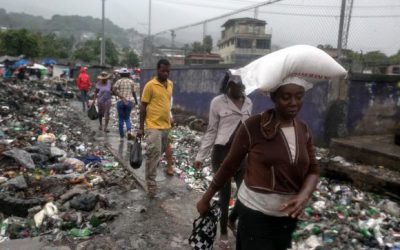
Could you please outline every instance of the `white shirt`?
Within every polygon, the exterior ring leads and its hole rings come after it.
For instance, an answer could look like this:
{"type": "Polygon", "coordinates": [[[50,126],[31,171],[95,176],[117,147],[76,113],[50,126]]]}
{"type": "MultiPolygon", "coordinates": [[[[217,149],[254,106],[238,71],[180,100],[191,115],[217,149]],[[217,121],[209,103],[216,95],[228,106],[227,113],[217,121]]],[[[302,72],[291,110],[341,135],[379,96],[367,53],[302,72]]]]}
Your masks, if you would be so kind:
{"type": "Polygon", "coordinates": [[[196,157],[196,161],[203,161],[206,157],[210,150],[213,145],[226,145],[235,130],[240,122],[243,122],[250,117],[252,110],[252,104],[251,100],[247,97],[245,97],[245,100],[241,109],[238,108],[224,93],[215,97],[211,102],[210,107],[209,118],[209,122],[207,130],[204,136],[203,136],[201,145],[198,153],[196,157]]]}
{"type": "Polygon", "coordinates": [[[282,131],[288,144],[290,150],[292,161],[293,162],[295,161],[296,155],[296,141],[295,130],[293,126],[289,127],[285,127],[281,128],[282,131]]]}
{"type": "Polygon", "coordinates": [[[273,193],[268,194],[256,192],[250,189],[246,185],[243,181],[239,189],[238,194],[238,198],[242,204],[249,208],[263,213],[267,215],[281,217],[287,216],[288,215],[280,211],[281,207],[284,203],[288,201],[296,195],[285,195],[273,193]]]}

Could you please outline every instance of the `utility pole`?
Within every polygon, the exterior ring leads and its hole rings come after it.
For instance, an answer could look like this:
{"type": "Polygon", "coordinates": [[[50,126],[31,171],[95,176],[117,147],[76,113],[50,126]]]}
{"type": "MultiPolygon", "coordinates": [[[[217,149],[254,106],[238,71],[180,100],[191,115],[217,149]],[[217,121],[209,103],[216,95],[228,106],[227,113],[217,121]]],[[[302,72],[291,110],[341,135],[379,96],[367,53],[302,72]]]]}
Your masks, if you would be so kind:
{"type": "Polygon", "coordinates": [[[340,19],[339,26],[338,40],[337,49],[337,57],[340,58],[342,53],[343,32],[344,20],[346,5],[346,0],[342,0],[341,7],[340,19]]]}
{"type": "Polygon", "coordinates": [[[203,57],[202,63],[204,66],[205,62],[206,53],[204,44],[205,38],[207,34],[207,22],[204,22],[203,25],[203,39],[202,43],[203,47],[203,54],[202,58],[203,57]]]}
{"type": "Polygon", "coordinates": [[[148,24],[148,33],[147,38],[144,39],[143,48],[143,61],[144,66],[148,67],[149,66],[152,64],[153,49],[151,35],[151,25],[152,5],[152,0],[148,0],[148,24]]]}
{"type": "Polygon", "coordinates": [[[149,20],[148,21],[148,36],[150,39],[151,35],[151,23],[152,7],[152,0],[149,0],[149,7],[148,12],[149,10],[148,16],[149,20]]]}
{"type": "Polygon", "coordinates": [[[257,7],[255,8],[254,9],[254,19],[258,19],[259,8],[257,7]]]}
{"type": "Polygon", "coordinates": [[[175,48],[175,40],[176,34],[174,30],[171,30],[171,47],[174,48],[175,48]]]}
{"type": "Polygon", "coordinates": [[[104,66],[105,62],[105,0],[102,0],[102,29],[101,46],[100,64],[102,66],[104,66]]]}

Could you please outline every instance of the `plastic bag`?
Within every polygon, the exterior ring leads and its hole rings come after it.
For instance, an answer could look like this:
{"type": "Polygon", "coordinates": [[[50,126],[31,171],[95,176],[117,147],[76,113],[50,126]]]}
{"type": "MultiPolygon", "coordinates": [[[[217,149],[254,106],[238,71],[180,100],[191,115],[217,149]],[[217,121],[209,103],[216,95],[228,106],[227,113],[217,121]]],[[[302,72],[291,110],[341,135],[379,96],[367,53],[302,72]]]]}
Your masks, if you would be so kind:
{"type": "Polygon", "coordinates": [[[130,164],[132,168],[137,169],[141,167],[143,157],[142,156],[142,151],[141,142],[137,137],[134,141],[130,151],[130,164]]]}
{"type": "Polygon", "coordinates": [[[232,74],[241,76],[243,82],[246,87],[246,95],[257,89],[266,92],[274,92],[284,80],[289,77],[297,77],[303,79],[310,84],[329,79],[339,77],[344,77],[347,73],[345,69],[324,51],[315,47],[307,45],[297,45],[282,49],[264,56],[237,70],[231,70],[232,74]]]}
{"type": "Polygon", "coordinates": [[[31,156],[27,151],[16,148],[3,152],[3,155],[14,159],[17,162],[23,166],[30,169],[34,169],[35,168],[35,164],[31,156]]]}
{"type": "Polygon", "coordinates": [[[38,142],[50,143],[54,143],[56,140],[56,136],[54,134],[50,133],[44,133],[38,137],[38,142]]]}
{"type": "Polygon", "coordinates": [[[88,116],[91,120],[95,120],[99,118],[99,115],[96,108],[94,104],[92,104],[89,109],[88,112],[88,116]]]}

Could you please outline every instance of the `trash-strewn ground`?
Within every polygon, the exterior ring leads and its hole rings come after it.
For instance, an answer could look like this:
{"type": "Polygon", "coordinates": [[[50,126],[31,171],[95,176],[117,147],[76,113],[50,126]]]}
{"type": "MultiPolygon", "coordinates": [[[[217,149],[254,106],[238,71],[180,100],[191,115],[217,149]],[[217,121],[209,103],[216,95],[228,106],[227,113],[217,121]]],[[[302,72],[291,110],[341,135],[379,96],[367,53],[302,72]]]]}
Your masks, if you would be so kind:
{"type": "MultiPolygon", "coordinates": [[[[135,182],[131,172],[105,146],[106,140],[118,140],[115,107],[113,111],[110,136],[97,131],[97,123],[88,120],[85,114],[72,103],[72,99],[65,98],[51,85],[35,82],[13,84],[0,82],[0,218],[2,222],[0,230],[0,248],[24,238],[31,239],[26,248],[14,245],[14,249],[39,249],[47,245],[58,246],[62,249],[189,249],[186,240],[190,234],[192,219],[197,216],[194,207],[199,194],[205,190],[212,178],[209,166],[198,172],[191,166],[203,134],[190,128],[204,128],[204,122],[193,117],[181,120],[189,126],[176,126],[170,136],[174,151],[176,182],[166,182],[162,185],[159,198],[151,201],[135,182]],[[42,246],[37,248],[29,248],[34,243],[42,246]],[[177,187],[174,183],[183,184],[177,187]]],[[[293,237],[295,243],[292,249],[400,249],[400,212],[399,203],[381,195],[361,191],[346,182],[322,178],[293,237]]],[[[326,150],[319,149],[318,160],[330,158],[326,150]]],[[[137,124],[137,115],[133,114],[132,121],[137,124]]],[[[347,164],[343,159],[332,157],[334,161],[340,160],[347,164]]],[[[211,165],[208,158],[204,166],[211,165]]],[[[162,166],[167,163],[162,159],[162,166]]],[[[67,98],[74,94],[68,93],[67,98]]]]}

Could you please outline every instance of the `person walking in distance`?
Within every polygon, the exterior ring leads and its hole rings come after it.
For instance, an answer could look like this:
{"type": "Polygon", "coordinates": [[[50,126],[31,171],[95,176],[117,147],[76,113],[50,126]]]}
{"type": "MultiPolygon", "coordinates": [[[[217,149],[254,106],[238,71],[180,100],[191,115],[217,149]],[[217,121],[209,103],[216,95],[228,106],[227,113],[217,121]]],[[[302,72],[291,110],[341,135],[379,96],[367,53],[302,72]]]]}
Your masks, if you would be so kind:
{"type": "MultiPolygon", "coordinates": [[[[120,71],[121,78],[114,84],[113,89],[114,94],[121,99],[117,103],[117,107],[119,122],[119,131],[121,140],[123,140],[125,136],[124,123],[126,124],[126,131],[128,139],[132,139],[133,137],[131,133],[131,125],[130,116],[132,109],[133,105],[132,100],[136,100],[136,94],[134,90],[135,86],[134,85],[134,81],[130,79],[130,73],[126,68],[122,68],[120,71]]],[[[137,100],[136,103],[137,106],[137,100]]]]}
{"type": "Polygon", "coordinates": [[[91,84],[89,75],[86,72],[86,67],[82,67],[79,75],[76,81],[77,86],[80,91],[80,95],[82,104],[83,111],[84,111],[87,109],[85,108],[89,106],[88,94],[91,84]]]}
{"type": "Polygon", "coordinates": [[[96,84],[96,89],[94,95],[94,104],[97,100],[97,104],[99,113],[99,129],[100,131],[104,129],[104,132],[109,133],[108,126],[110,118],[110,111],[112,103],[111,101],[112,95],[112,83],[107,72],[101,72],[99,76],[98,77],[98,81],[96,84]],[[105,121],[103,128],[103,117],[105,121]]]}
{"type": "Polygon", "coordinates": [[[154,198],[157,193],[156,173],[160,158],[166,147],[168,142],[168,137],[171,126],[171,118],[170,114],[171,106],[171,99],[173,91],[173,82],[168,79],[170,71],[170,65],[169,61],[165,59],[160,59],[157,64],[157,76],[150,80],[144,87],[141,99],[140,116],[140,127],[137,133],[137,137],[142,137],[146,133],[147,150],[146,151],[146,166],[145,173],[148,192],[149,197],[154,198]],[[146,131],[144,130],[146,124],[146,131]]]}
{"type": "MultiPolygon", "coordinates": [[[[250,117],[252,110],[252,102],[244,93],[244,86],[239,76],[234,76],[227,70],[221,84],[220,94],[211,101],[209,115],[209,124],[206,132],[202,139],[202,143],[195,159],[194,166],[198,169],[202,168],[202,163],[212,148],[211,158],[213,173],[217,172],[229,151],[236,129],[246,120],[250,117]]],[[[232,231],[236,232],[236,221],[238,216],[235,208],[229,217],[228,215],[229,209],[229,201],[231,197],[231,181],[229,179],[219,192],[219,199],[222,215],[220,221],[220,237],[218,245],[221,249],[230,249],[227,229],[229,224],[232,231]]],[[[238,189],[243,179],[243,167],[235,173],[234,178],[238,189]]]]}

